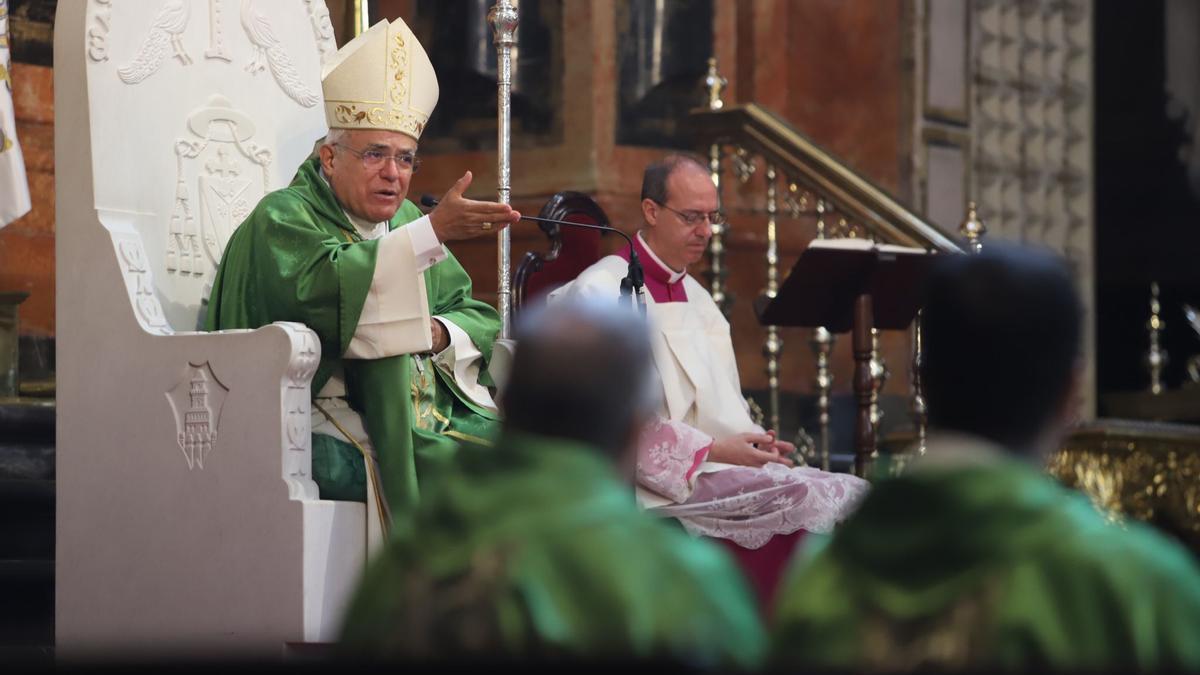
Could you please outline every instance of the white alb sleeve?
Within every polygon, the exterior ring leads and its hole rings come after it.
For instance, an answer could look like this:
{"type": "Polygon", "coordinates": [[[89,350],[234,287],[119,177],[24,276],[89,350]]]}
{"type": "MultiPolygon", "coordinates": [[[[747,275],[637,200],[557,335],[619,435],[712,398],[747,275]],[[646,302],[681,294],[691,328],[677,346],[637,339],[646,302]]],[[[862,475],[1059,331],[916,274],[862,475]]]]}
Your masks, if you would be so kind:
{"type": "Polygon", "coordinates": [[[445,317],[435,317],[446,328],[450,341],[446,348],[434,356],[434,364],[445,373],[452,376],[461,391],[476,404],[492,412],[497,412],[497,408],[488,389],[478,382],[482,363],[482,353],[464,330],[445,317]]]}
{"type": "Polygon", "coordinates": [[[345,353],[344,358],[371,359],[429,351],[432,347],[431,319],[423,272],[429,265],[422,266],[415,253],[410,225],[392,231],[380,238],[375,270],[355,332],[345,353]]]}
{"type": "Polygon", "coordinates": [[[392,232],[407,230],[412,243],[413,254],[417,267],[417,271],[422,272],[445,259],[447,255],[446,250],[435,234],[429,216],[426,215],[392,232]]]}

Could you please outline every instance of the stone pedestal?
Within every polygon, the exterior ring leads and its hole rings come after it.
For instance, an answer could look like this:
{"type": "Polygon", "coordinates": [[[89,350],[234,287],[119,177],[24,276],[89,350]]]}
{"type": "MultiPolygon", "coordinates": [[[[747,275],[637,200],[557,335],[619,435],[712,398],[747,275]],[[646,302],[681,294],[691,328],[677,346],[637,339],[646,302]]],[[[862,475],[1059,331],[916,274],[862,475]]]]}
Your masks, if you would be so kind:
{"type": "Polygon", "coordinates": [[[19,305],[30,295],[25,292],[0,293],[0,399],[18,396],[19,379],[18,366],[19,353],[18,349],[19,305]]]}

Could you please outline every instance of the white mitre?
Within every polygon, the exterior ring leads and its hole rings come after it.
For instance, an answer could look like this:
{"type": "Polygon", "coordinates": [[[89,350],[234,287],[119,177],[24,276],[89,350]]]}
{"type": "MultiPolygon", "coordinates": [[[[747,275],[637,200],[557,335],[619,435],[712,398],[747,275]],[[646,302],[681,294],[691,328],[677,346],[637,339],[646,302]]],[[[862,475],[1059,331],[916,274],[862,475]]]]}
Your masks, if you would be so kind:
{"type": "Polygon", "coordinates": [[[435,107],[439,96],[439,87],[433,66],[420,43],[402,18],[391,22],[381,21],[342,47],[323,68],[322,80],[327,124],[330,128],[390,130],[400,132],[418,139],[435,107]]]}

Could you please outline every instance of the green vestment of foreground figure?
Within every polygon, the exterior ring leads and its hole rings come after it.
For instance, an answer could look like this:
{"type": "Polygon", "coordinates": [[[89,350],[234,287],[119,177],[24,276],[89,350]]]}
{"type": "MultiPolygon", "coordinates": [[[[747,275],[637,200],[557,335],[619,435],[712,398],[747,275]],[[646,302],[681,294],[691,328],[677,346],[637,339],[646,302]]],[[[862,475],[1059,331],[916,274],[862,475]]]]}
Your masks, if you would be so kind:
{"type": "Polygon", "coordinates": [[[400,522],[387,550],[369,569],[348,616],[343,635],[347,654],[397,658],[479,658],[484,656],[607,658],[660,658],[700,666],[755,666],[765,653],[765,637],[745,582],[721,550],[641,513],[634,502],[630,485],[620,481],[601,452],[567,441],[508,433],[494,449],[464,443],[457,461],[423,484],[422,502],[413,519],[400,522]]]}
{"type": "MultiPolygon", "coordinates": [[[[494,416],[465,397],[450,375],[431,365],[428,358],[403,355],[377,359],[342,359],[355,332],[375,270],[379,240],[364,240],[346,217],[314,158],[303,163],[289,187],[268,194],[232,235],[214,282],[206,322],[206,329],[256,328],[277,321],[301,322],[318,333],[322,356],[311,386],[314,393],[323,387],[339,364],[343,367],[349,402],[362,416],[379,461],[384,491],[394,512],[401,512],[418,502],[418,477],[427,467],[444,462],[454,454],[459,438],[491,436],[494,416]]],[[[471,280],[452,254],[423,273],[431,315],[444,317],[463,329],[488,360],[500,323],[494,308],[471,297],[471,280]]],[[[363,462],[356,449],[327,437],[314,444],[313,474],[325,498],[363,499],[363,462]]],[[[406,200],[389,224],[393,230],[421,217],[419,209],[406,200]]]]}
{"type": "Polygon", "coordinates": [[[1047,667],[1055,669],[1130,668],[1200,668],[1200,572],[1188,552],[1138,523],[1111,524],[1082,496],[1070,492],[1033,468],[1011,458],[985,466],[931,467],[877,484],[856,515],[792,572],[777,608],[776,648],[781,662],[819,667],[909,669],[919,667],[1047,667]]]}

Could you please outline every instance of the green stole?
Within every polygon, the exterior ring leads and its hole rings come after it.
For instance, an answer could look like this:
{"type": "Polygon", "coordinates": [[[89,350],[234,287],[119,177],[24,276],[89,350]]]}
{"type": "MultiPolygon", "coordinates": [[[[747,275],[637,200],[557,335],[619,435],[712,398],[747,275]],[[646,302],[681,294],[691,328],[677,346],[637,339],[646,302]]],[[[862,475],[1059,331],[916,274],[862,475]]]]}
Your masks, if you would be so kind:
{"type": "Polygon", "coordinates": [[[492,448],[464,442],[457,461],[423,477],[422,502],[410,517],[398,521],[392,540],[368,569],[344,622],[343,644],[354,657],[465,658],[504,655],[512,657],[665,658],[701,667],[754,667],[765,656],[766,642],[755,604],[743,578],[724,550],[645,514],[636,506],[631,485],[615,475],[611,461],[598,450],[570,441],[507,431],[492,448]]]}
{"type": "MultiPolygon", "coordinates": [[[[290,186],[266,195],[231,237],[214,281],[205,326],[207,330],[255,328],[277,321],[302,322],[318,334],[322,356],[311,385],[314,396],[325,385],[338,363],[342,364],[350,405],[361,414],[378,458],[384,492],[394,514],[411,508],[419,499],[418,476],[426,465],[443,464],[454,455],[458,438],[491,437],[496,415],[474,404],[455,384],[452,373],[445,372],[428,358],[402,355],[378,359],[342,359],[356,329],[375,270],[379,240],[364,240],[348,220],[327,182],[320,176],[318,159],[314,157],[302,164],[290,186]]],[[[471,279],[451,253],[446,259],[424,271],[431,314],[444,317],[463,329],[485,356],[480,383],[491,384],[485,369],[500,322],[496,309],[471,297],[471,279]]],[[[329,437],[314,436],[314,475],[325,498],[363,498],[363,462],[354,449],[329,437]]],[[[388,225],[393,230],[421,217],[421,211],[407,199],[388,225]]]]}

